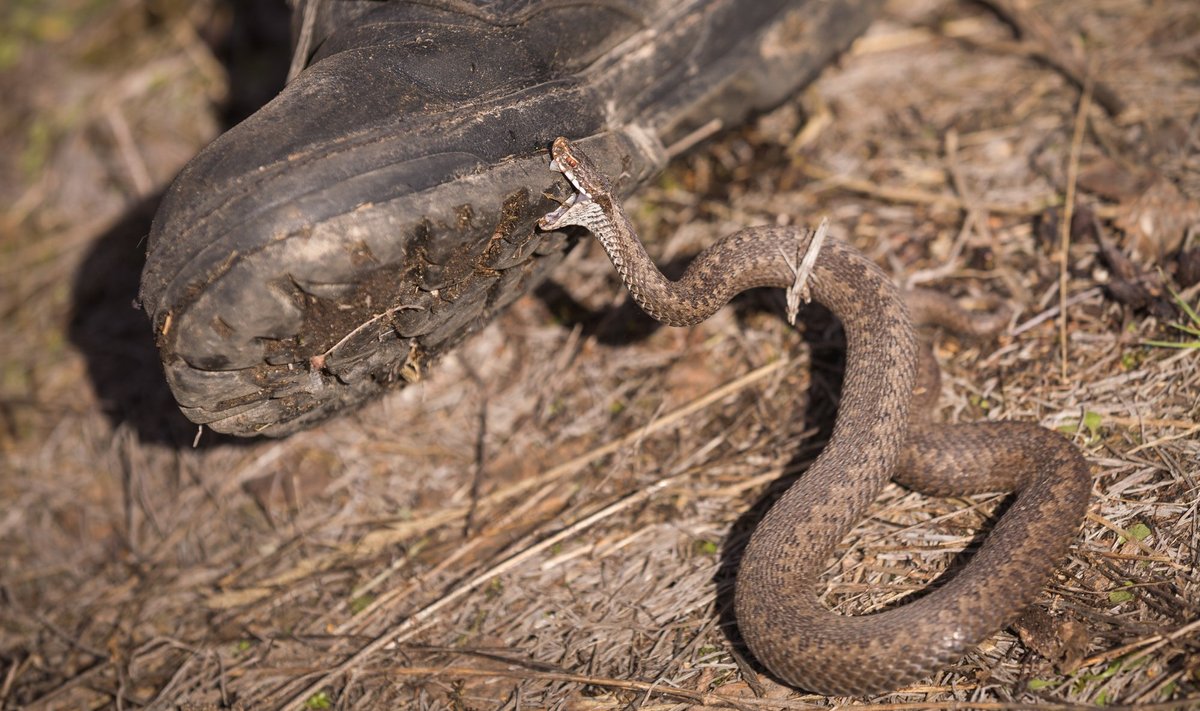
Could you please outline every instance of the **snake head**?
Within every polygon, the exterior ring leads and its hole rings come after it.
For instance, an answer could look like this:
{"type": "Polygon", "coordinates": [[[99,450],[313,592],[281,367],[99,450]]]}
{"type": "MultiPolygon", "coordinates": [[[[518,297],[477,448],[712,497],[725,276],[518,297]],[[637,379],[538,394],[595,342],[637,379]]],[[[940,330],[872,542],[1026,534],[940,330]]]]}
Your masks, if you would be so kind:
{"type": "Polygon", "coordinates": [[[565,138],[559,137],[554,140],[551,149],[550,169],[562,173],[573,187],[574,193],[557,208],[539,219],[538,226],[544,230],[554,230],[573,225],[589,226],[589,217],[598,207],[593,198],[598,195],[608,195],[611,191],[606,178],[594,165],[588,157],[565,138]]]}

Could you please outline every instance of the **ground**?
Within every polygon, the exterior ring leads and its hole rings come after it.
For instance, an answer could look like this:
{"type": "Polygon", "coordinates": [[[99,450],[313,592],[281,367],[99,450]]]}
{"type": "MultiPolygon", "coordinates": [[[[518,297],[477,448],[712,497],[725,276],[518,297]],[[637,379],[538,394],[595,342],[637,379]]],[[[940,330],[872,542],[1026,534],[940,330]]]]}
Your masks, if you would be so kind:
{"type": "MultiPolygon", "coordinates": [[[[197,431],[172,406],[144,315],[133,307],[145,233],[161,189],[199,147],[270,96],[286,69],[287,15],[270,1],[14,0],[0,7],[0,324],[0,708],[269,708],[288,702],[307,708],[859,708],[1200,707],[1200,322],[1186,310],[1200,295],[1200,14],[1192,2],[893,2],[862,39],[802,97],[741,127],[714,127],[629,206],[657,261],[676,266],[726,232],[755,223],[814,225],[821,217],[904,283],[939,288],[969,301],[999,297],[1015,311],[1007,330],[991,342],[930,333],[945,373],[938,417],[949,421],[1026,420],[1059,430],[1088,456],[1094,495],[1080,535],[1031,612],[955,664],[914,686],[874,699],[830,699],[779,686],[740,645],[728,607],[736,556],[765,505],[812,462],[830,430],[842,359],[836,325],[811,311],[796,330],[784,323],[781,293],[748,295],[695,329],[657,328],[631,306],[602,250],[583,241],[549,282],[428,372],[425,381],[291,439],[236,441],[197,431]]],[[[1003,494],[942,501],[890,486],[832,561],[825,600],[838,612],[869,612],[921,589],[984,537],[1003,494]]]]}

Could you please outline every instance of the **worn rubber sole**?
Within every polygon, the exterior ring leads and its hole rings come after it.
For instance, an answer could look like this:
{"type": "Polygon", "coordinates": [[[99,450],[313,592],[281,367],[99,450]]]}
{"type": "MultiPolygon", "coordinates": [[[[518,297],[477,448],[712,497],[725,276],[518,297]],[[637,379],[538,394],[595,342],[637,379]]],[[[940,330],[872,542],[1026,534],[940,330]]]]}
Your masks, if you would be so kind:
{"type": "Polygon", "coordinates": [[[575,139],[627,195],[664,166],[665,145],[715,117],[727,123],[778,103],[804,83],[866,27],[877,1],[846,2],[701,0],[662,2],[545,5],[516,14],[466,13],[460,1],[450,5],[393,3],[325,39],[306,69],[270,104],[211,144],[186,167],[164,197],[152,229],[140,297],[152,320],[170,386],[187,418],[227,434],[287,435],[400,384],[419,381],[433,361],[538,283],[566,252],[567,236],[534,231],[535,221],[569,192],[559,175],[547,169],[546,148],[558,134],[575,139]]]}

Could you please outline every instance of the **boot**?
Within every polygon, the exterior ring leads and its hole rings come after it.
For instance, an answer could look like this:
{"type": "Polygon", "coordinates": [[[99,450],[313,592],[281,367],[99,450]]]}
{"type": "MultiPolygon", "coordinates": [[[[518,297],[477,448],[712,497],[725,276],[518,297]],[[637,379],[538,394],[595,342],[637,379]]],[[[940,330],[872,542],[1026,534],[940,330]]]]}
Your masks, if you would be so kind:
{"type": "Polygon", "coordinates": [[[433,361],[538,283],[563,256],[569,244],[565,234],[535,232],[534,222],[570,192],[560,175],[547,169],[547,147],[559,134],[575,140],[628,195],[663,168],[667,146],[715,119],[729,126],[790,96],[866,27],[878,0],[579,0],[301,0],[295,10],[296,50],[292,79],[276,99],[210,144],[186,166],[166,193],[152,226],[141,289],[172,390],[186,416],[217,431],[238,435],[286,435],[425,374],[433,361]]]}

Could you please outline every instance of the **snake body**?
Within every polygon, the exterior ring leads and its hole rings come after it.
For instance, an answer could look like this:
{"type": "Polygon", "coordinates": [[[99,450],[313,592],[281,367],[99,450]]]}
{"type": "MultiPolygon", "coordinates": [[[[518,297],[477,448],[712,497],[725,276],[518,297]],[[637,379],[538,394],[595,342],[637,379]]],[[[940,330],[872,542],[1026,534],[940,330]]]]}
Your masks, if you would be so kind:
{"type": "MultiPolygon", "coordinates": [[[[886,692],[921,679],[961,656],[1012,620],[1033,601],[1074,538],[1088,503],[1092,479],[1081,452],[1058,434],[1029,423],[932,424],[924,416],[936,399],[937,387],[918,375],[919,345],[906,297],[876,265],[844,243],[829,239],[821,247],[806,283],[814,300],[826,306],[842,322],[847,342],[847,365],[838,417],[828,444],[809,470],[781,496],[757,526],[746,548],[736,577],[735,614],[741,635],[757,659],[786,683],[823,694],[862,695],[886,692]],[[945,584],[908,603],[861,617],[837,615],[820,604],[818,581],[839,541],[862,519],[890,476],[909,488],[933,495],[954,496],[1008,490],[1017,495],[974,556],[945,584]]],[[[611,183],[580,150],[561,137],[553,143],[551,168],[565,173],[576,193],[539,223],[544,230],[579,225],[597,236],[636,302],[648,313],[666,324],[684,326],[702,322],[739,292],[756,286],[794,287],[796,256],[809,248],[810,232],[782,227],[754,227],[728,235],[699,255],[678,281],[668,281],[653,264],[612,192],[611,183]]],[[[924,297],[917,308],[924,316],[970,330],[975,328],[936,297],[924,297]]]]}

